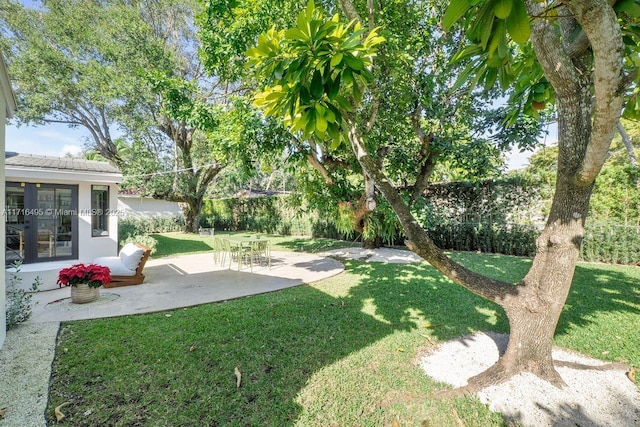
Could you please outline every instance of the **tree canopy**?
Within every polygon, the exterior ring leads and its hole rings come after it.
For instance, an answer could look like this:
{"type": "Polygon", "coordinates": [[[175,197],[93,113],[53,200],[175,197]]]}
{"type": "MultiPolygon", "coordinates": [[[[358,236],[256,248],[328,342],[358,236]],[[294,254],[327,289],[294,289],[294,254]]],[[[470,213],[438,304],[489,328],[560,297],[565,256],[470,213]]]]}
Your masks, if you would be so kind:
{"type": "Polygon", "coordinates": [[[92,135],[91,148],[120,167],[128,178],[125,183],[146,194],[183,203],[187,230],[197,230],[202,199],[215,176],[234,159],[246,160],[252,153],[247,147],[252,141],[241,127],[245,124],[256,125],[257,121],[245,120],[246,113],[233,111],[242,104],[227,96],[225,82],[216,76],[208,76],[202,70],[198,54],[199,43],[194,25],[194,18],[200,8],[195,1],[185,0],[178,3],[167,1],[105,2],[87,2],[72,0],[56,0],[30,6],[9,0],[1,2],[2,44],[5,48],[19,103],[18,122],[26,124],[59,123],[85,127],[92,135]]]}
{"type": "MultiPolygon", "coordinates": [[[[511,335],[506,352],[492,368],[470,380],[468,388],[473,390],[508,378],[523,371],[529,371],[557,385],[564,383],[554,368],[551,353],[553,333],[570,287],[581,243],[593,184],[603,165],[627,95],[627,113],[633,110],[637,74],[638,44],[624,42],[637,41],[634,12],[622,7],[613,8],[607,1],[593,0],[563,4],[515,0],[488,0],[477,2],[453,0],[442,18],[442,30],[447,30],[460,20],[469,46],[461,40],[462,49],[453,56],[453,62],[469,61],[453,88],[470,78],[472,86],[482,83],[487,91],[498,83],[504,88],[515,87],[503,124],[515,125],[524,112],[535,115],[543,102],[553,104],[558,115],[559,147],[556,190],[546,226],[537,241],[537,253],[529,273],[517,284],[503,283],[478,274],[451,260],[432,241],[416,220],[403,188],[384,168],[384,152],[380,152],[357,108],[375,97],[380,88],[373,84],[377,57],[385,49],[374,24],[364,31],[355,24],[341,24],[339,18],[324,17],[310,0],[294,26],[286,30],[271,30],[259,37],[257,47],[249,53],[273,80],[255,99],[267,114],[280,115],[289,126],[317,139],[329,139],[335,146],[341,141],[348,142],[362,167],[393,208],[408,238],[407,245],[453,281],[504,308],[510,323],[511,335]],[[358,60],[350,64],[343,59],[350,53],[358,60]],[[348,32],[337,37],[328,35],[337,30],[348,32]],[[340,44],[354,34],[351,45],[340,44]]],[[[378,9],[370,1],[367,13],[370,24],[376,21],[378,9]]]]}

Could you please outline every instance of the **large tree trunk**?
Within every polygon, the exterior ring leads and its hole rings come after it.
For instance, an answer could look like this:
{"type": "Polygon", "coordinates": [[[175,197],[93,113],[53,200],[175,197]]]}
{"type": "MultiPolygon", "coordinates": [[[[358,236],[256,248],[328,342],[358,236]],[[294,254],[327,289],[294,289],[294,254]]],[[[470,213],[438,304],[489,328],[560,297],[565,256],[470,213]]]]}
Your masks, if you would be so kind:
{"type": "Polygon", "coordinates": [[[559,317],[568,296],[579,254],[584,232],[584,226],[594,182],[582,182],[576,179],[576,172],[583,163],[592,131],[591,116],[593,103],[589,83],[584,80],[580,83],[574,82],[572,91],[563,93],[557,99],[559,147],[557,181],[551,210],[545,227],[536,242],[536,255],[530,270],[518,287],[518,294],[499,303],[506,312],[510,326],[510,336],[506,352],[496,365],[488,371],[473,378],[469,383],[471,388],[480,388],[524,371],[530,372],[558,386],[565,385],[554,367],[551,352],[553,338],[559,317]]]}
{"type": "Polygon", "coordinates": [[[578,257],[584,229],[584,218],[587,212],[592,186],[577,186],[564,179],[557,187],[550,219],[537,241],[537,253],[529,272],[517,287],[518,293],[499,302],[507,314],[510,327],[510,335],[506,352],[491,369],[471,379],[469,383],[471,389],[478,389],[490,384],[498,383],[514,375],[524,371],[532,373],[557,386],[565,385],[555,369],[552,358],[552,346],[555,330],[570,289],[578,257]]]}
{"type": "Polygon", "coordinates": [[[185,220],[185,226],[184,231],[187,233],[197,233],[199,230],[200,215],[202,207],[203,201],[202,199],[190,199],[185,202],[183,209],[185,220]]]}

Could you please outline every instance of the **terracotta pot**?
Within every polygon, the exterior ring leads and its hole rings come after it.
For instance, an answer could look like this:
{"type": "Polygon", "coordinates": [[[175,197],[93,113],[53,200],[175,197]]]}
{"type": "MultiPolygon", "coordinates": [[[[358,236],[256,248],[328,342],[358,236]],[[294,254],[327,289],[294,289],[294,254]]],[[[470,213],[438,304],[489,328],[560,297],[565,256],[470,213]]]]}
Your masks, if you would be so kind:
{"type": "Polygon", "coordinates": [[[99,297],[99,288],[92,288],[85,284],[79,284],[71,287],[71,299],[72,303],[80,304],[87,303],[97,300],[99,297]]]}

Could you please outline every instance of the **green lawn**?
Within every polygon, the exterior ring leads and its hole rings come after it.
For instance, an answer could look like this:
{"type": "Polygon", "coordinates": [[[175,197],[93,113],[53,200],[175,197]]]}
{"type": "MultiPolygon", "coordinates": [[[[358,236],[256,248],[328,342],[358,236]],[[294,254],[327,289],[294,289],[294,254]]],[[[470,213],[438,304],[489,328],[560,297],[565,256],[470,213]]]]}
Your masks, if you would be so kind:
{"type": "MultiPolygon", "coordinates": [[[[157,258],[185,254],[201,253],[213,250],[214,237],[210,236],[200,236],[196,234],[188,234],[179,232],[152,235],[158,244],[153,257],[157,258]]],[[[281,251],[292,251],[296,252],[301,251],[315,253],[331,249],[354,246],[352,242],[341,241],[319,238],[312,238],[296,236],[277,236],[260,234],[261,237],[268,238],[271,242],[272,246],[272,250],[281,251]]],[[[230,236],[243,237],[256,236],[256,233],[229,232],[216,232],[215,237],[221,237],[230,236]]]]}
{"type": "MultiPolygon", "coordinates": [[[[65,401],[74,402],[64,409],[67,418],[60,424],[78,426],[203,426],[226,425],[249,426],[383,426],[398,421],[400,425],[467,426],[506,425],[503,419],[472,398],[434,399],[428,397],[433,391],[447,387],[424,376],[415,361],[431,344],[478,330],[507,331],[506,319],[500,309],[451,283],[426,264],[404,265],[347,261],[344,274],[313,284],[226,302],[153,314],[63,323],[54,362],[47,415],[52,426],[53,408],[65,401]],[[240,388],[236,387],[235,367],[243,374],[240,388]]],[[[607,360],[624,361],[640,368],[640,268],[587,264],[580,264],[577,270],[573,288],[558,328],[556,344],[607,360]]],[[[526,273],[530,259],[470,253],[452,254],[472,269],[503,279],[516,281],[526,273]]],[[[156,236],[160,254],[176,254],[164,244],[178,244],[184,254],[209,239],[175,234],[156,236]]],[[[331,248],[331,241],[281,237],[273,244],[291,250],[331,248]]]]}

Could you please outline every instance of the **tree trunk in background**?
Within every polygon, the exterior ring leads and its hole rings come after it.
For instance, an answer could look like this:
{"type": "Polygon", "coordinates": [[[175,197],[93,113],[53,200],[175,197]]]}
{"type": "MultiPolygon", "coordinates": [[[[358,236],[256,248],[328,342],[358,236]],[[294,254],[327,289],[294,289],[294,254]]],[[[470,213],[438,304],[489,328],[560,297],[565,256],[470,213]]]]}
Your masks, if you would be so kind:
{"type": "Polygon", "coordinates": [[[199,228],[200,214],[203,204],[203,200],[191,199],[185,202],[184,201],[183,209],[185,220],[185,226],[184,231],[187,233],[199,233],[199,228]]]}

